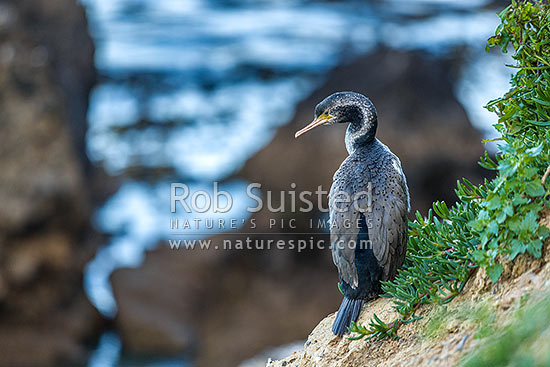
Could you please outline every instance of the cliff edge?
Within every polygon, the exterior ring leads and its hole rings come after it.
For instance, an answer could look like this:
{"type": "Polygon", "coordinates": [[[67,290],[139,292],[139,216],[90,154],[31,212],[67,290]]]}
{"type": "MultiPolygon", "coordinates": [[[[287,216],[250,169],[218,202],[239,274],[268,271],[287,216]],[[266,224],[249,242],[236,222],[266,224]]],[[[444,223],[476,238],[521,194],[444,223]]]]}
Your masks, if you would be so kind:
{"type": "MultiPolygon", "coordinates": [[[[507,264],[500,280],[493,284],[482,269],[478,269],[469,280],[463,292],[448,305],[425,305],[415,314],[423,319],[402,326],[398,332],[399,340],[351,340],[335,336],[331,330],[335,312],[323,319],[308,337],[303,349],[282,360],[268,362],[266,367],[301,367],[374,366],[378,367],[395,366],[456,366],[472,351],[489,342],[494,331],[504,330],[515,318],[515,314],[528,303],[532,303],[547,296],[550,291],[550,242],[544,245],[542,258],[536,259],[527,254],[520,255],[514,261],[507,264]]],[[[378,298],[364,306],[358,322],[367,326],[374,313],[384,321],[391,321],[397,316],[392,299],[378,298]]],[[[542,218],[541,222],[550,229],[550,214],[542,218]]]]}

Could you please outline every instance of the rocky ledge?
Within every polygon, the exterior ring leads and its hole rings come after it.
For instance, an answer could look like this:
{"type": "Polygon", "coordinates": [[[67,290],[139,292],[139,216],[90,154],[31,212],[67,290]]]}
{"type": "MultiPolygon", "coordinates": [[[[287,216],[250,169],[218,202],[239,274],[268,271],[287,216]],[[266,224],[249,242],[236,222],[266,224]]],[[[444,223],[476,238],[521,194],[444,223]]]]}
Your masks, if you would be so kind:
{"type": "MultiPolygon", "coordinates": [[[[538,298],[547,297],[550,291],[550,240],[543,249],[543,256],[537,260],[527,254],[520,255],[512,262],[507,264],[499,282],[493,284],[483,270],[478,270],[468,282],[464,291],[447,306],[427,305],[420,308],[416,314],[421,320],[400,327],[398,340],[350,340],[345,337],[337,337],[330,331],[335,314],[330,315],[321,321],[308,337],[303,349],[282,360],[268,362],[266,367],[309,367],[370,366],[375,367],[398,366],[456,366],[468,352],[474,350],[487,341],[480,337],[480,325],[485,317],[490,321],[487,327],[494,329],[498,326],[509,324],[514,314],[524,303],[527,298],[534,300],[538,298]]],[[[374,313],[383,321],[391,322],[398,315],[393,309],[393,300],[386,298],[378,298],[364,306],[359,319],[360,324],[368,325],[374,313]]],[[[550,216],[546,216],[543,221],[550,229],[550,216]]],[[[545,338],[544,333],[539,338],[545,338]]]]}

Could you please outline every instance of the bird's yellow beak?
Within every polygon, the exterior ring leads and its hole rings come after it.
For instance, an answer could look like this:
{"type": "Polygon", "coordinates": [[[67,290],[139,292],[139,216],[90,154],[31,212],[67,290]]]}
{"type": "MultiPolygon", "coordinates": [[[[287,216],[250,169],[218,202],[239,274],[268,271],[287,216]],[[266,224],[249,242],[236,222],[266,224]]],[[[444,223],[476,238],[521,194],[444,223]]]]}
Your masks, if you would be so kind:
{"type": "Polygon", "coordinates": [[[302,129],[296,132],[295,134],[295,138],[297,138],[301,135],[314,128],[321,125],[327,124],[327,123],[334,117],[326,113],[324,113],[321,115],[309,124],[302,129]]]}

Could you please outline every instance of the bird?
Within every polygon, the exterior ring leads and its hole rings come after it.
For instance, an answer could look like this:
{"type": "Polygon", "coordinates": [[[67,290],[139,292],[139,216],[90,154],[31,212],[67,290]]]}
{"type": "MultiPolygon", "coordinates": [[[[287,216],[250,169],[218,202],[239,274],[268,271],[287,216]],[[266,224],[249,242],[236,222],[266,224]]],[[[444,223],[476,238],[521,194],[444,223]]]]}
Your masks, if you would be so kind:
{"type": "Polygon", "coordinates": [[[405,258],[408,234],[408,215],[410,211],[410,198],[406,178],[399,159],[388,147],[375,137],[379,119],[374,104],[364,95],[354,92],[347,91],[332,94],[319,103],[315,108],[313,121],[295,134],[296,138],[318,126],[344,123],[348,124],[345,136],[345,144],[348,155],[335,173],[329,195],[330,244],[333,261],[338,270],[339,280],[339,287],[344,296],[332,326],[333,333],[338,336],[348,333],[351,325],[357,321],[364,303],[377,297],[381,292],[381,281],[392,280],[403,263],[405,258]]]}

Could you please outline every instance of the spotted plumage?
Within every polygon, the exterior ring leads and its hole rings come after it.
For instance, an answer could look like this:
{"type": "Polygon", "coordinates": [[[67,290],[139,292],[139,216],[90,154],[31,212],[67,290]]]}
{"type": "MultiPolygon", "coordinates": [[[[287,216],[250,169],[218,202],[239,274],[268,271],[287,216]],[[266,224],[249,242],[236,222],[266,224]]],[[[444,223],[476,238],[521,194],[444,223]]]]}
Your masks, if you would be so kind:
{"type": "Polygon", "coordinates": [[[334,175],[329,200],[331,231],[331,247],[333,260],[338,270],[341,288],[344,294],[344,299],[336,316],[333,326],[333,332],[337,335],[343,335],[353,321],[357,320],[364,301],[376,297],[380,292],[380,281],[392,280],[404,260],[407,242],[409,202],[409,195],[405,177],[399,159],[385,145],[375,138],[377,123],[377,115],[374,106],[369,99],[360,94],[351,92],[340,92],[329,96],[316,107],[314,122],[296,134],[298,135],[320,124],[349,123],[346,133],[345,143],[349,154],[334,175]]]}

